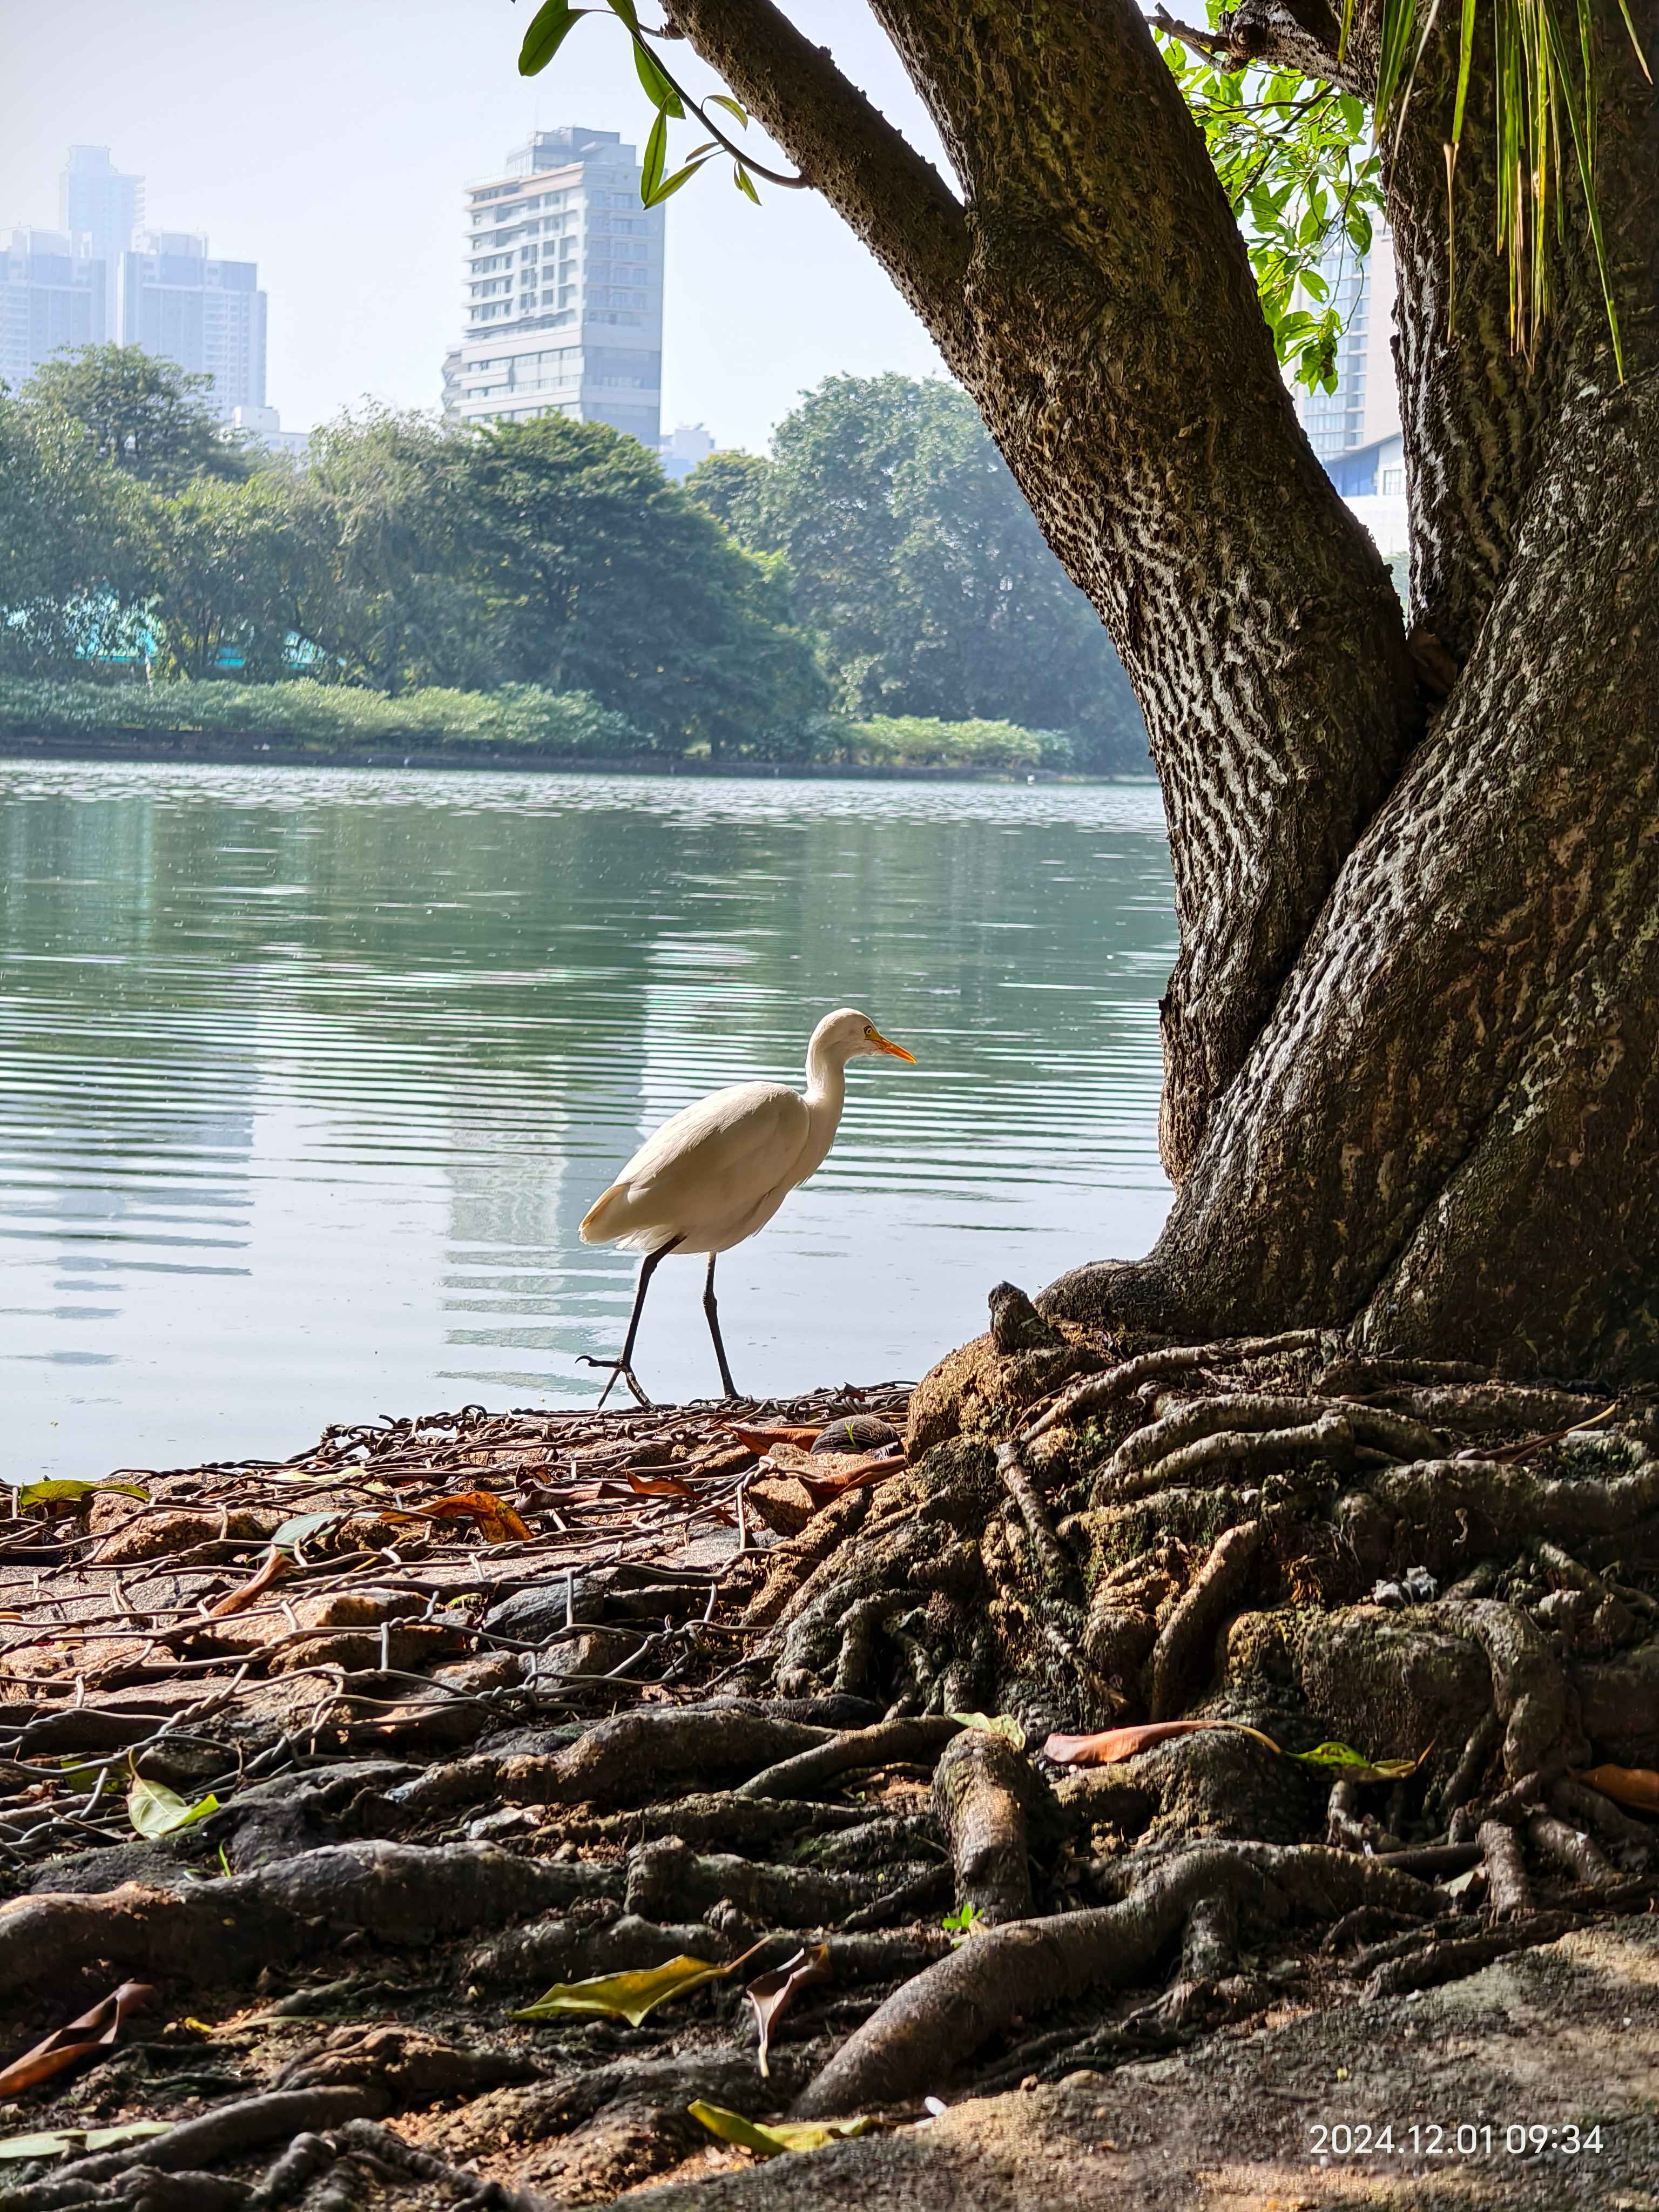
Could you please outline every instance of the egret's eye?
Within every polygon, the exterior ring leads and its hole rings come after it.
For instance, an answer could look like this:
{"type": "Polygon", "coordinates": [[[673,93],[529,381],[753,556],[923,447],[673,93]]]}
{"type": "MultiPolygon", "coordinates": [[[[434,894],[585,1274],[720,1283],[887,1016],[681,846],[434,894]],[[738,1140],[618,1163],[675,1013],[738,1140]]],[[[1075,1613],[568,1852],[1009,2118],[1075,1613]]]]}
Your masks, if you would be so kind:
{"type": "Polygon", "coordinates": [[[877,1035],[872,1024],[866,1024],[863,1033],[867,1042],[877,1042],[877,1035]]]}

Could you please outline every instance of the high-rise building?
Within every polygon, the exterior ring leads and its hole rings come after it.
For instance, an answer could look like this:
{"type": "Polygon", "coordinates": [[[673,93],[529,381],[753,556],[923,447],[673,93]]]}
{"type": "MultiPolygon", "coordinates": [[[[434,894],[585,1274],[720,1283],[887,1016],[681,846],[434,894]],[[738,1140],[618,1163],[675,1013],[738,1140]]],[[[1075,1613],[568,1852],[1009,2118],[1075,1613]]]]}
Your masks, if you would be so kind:
{"type": "Polygon", "coordinates": [[[715,450],[715,441],[702,422],[695,424],[680,424],[660,440],[659,452],[662,469],[670,481],[681,482],[715,450]]]}
{"type": "Polygon", "coordinates": [[[0,236],[0,380],[15,390],[40,362],[61,349],[100,343],[107,337],[106,265],[92,257],[87,235],[21,228],[0,236]]]}
{"type": "Polygon", "coordinates": [[[1395,281],[1391,232],[1379,222],[1369,255],[1358,259],[1345,246],[1321,266],[1328,295],[1322,305],[1336,307],[1344,318],[1335,393],[1297,390],[1297,410],[1316,453],[1344,496],[1403,495],[1404,483],[1401,412],[1391,346],[1395,281]]]}
{"type": "Polygon", "coordinates": [[[238,407],[264,407],[266,397],[266,295],[258,289],[257,264],[209,258],[206,237],[194,233],[139,233],[118,261],[118,330],[120,341],[212,378],[211,404],[228,420],[238,407]]]}
{"type": "Polygon", "coordinates": [[[640,204],[641,173],[635,149],[616,133],[568,127],[539,132],[508,156],[505,173],[468,188],[465,336],[445,358],[443,377],[444,412],[464,420],[523,419],[549,411],[609,424],[656,450],[659,437],[664,211],[640,204]]]}
{"type": "Polygon", "coordinates": [[[106,281],[105,328],[112,332],[116,321],[114,291],[118,257],[131,247],[134,233],[144,219],[144,179],[117,171],[106,146],[72,145],[59,179],[59,229],[87,239],[90,258],[103,264],[106,281]]]}
{"type": "Polygon", "coordinates": [[[115,169],[107,147],[72,146],[59,179],[60,231],[19,230],[0,236],[0,378],[15,386],[51,355],[64,349],[106,342],[135,345],[211,379],[210,403],[227,422],[237,409],[265,409],[267,301],[254,263],[210,258],[205,237],[194,234],[143,232],[145,179],[115,169]]]}

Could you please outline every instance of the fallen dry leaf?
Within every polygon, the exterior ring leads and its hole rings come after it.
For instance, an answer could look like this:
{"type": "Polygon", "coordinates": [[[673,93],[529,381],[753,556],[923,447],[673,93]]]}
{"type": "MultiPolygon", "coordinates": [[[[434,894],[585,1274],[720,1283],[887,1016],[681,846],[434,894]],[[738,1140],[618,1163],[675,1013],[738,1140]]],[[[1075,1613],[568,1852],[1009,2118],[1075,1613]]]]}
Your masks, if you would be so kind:
{"type": "Polygon", "coordinates": [[[822,1432],[822,1425],[803,1425],[776,1426],[754,1426],[732,1424],[723,1424],[726,1432],[733,1436],[753,1451],[765,1453],[779,1443],[806,1450],[822,1432]]]}
{"type": "Polygon", "coordinates": [[[1085,1765],[1106,1765],[1122,1761],[1146,1749],[1182,1735],[1221,1729],[1235,1729],[1278,1753],[1280,1747],[1259,1730],[1227,1720],[1197,1718],[1138,1724],[1079,1736],[1050,1735],[1043,1747],[1044,1755],[1057,1764],[1085,1765]]]}
{"type": "Polygon", "coordinates": [[[223,1595],[208,1608],[209,1618],[226,1618],[248,1608],[273,1583],[294,1571],[294,1560],[283,1551],[272,1548],[258,1571],[246,1581],[223,1595]]]}
{"type": "Polygon", "coordinates": [[[1628,1768],[1613,1765],[1604,1765],[1579,1772],[1575,1778],[1593,1787],[1618,1803],[1643,1811],[1659,1814],[1659,1771],[1628,1768]]]}
{"type": "Polygon", "coordinates": [[[129,2014],[151,2002],[156,1994],[152,1985],[127,1981],[87,2013],[47,2037],[0,2072],[0,2097],[11,2096],[47,2080],[80,2059],[113,2045],[129,2014]]]}
{"type": "Polygon", "coordinates": [[[628,1487],[634,1494],[644,1496],[673,1496],[691,1498],[696,1495],[693,1487],[679,1478],[667,1474],[652,1475],[630,1473],[628,1477],[628,1487]]]}
{"type": "Polygon", "coordinates": [[[872,1486],[906,1470],[906,1461],[902,1451],[888,1449],[854,1457],[841,1455],[827,1455],[813,1457],[810,1471],[799,1471],[799,1477],[821,1501],[858,1488],[872,1486]]]}
{"type": "Polygon", "coordinates": [[[489,1492],[477,1490],[451,1494],[419,1507],[386,1512],[384,1517],[392,1521],[470,1519],[477,1525],[484,1541],[490,1544],[532,1540],[532,1532],[513,1508],[489,1492]]]}
{"type": "Polygon", "coordinates": [[[760,1976],[748,1985],[744,1994],[755,2012],[758,2032],[758,2066],[763,2078],[769,2077],[769,2057],[770,2033],[799,1990],[829,1978],[829,1952],[827,1945],[820,1943],[805,1946],[778,1968],[760,1976]]]}

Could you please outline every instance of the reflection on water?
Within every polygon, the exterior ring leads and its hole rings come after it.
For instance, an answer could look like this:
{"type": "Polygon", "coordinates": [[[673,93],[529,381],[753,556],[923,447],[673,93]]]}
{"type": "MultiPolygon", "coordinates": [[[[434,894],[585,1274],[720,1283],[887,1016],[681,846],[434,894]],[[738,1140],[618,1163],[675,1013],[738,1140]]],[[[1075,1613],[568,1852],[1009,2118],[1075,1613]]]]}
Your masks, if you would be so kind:
{"type": "MultiPolygon", "coordinates": [[[[185,1463],[220,1453],[288,1451],[331,1420],[456,1404],[581,1400],[599,1387],[574,1356],[614,1350],[628,1311],[633,1261],[579,1244],[576,1222],[646,1128],[707,1088],[756,1076],[797,1080],[811,1027],[832,1006],[859,1004],[921,1062],[854,1061],[836,1150],[764,1233],[721,1261],[722,1321],[738,1382],[754,1391],[915,1373],[983,1322],[985,1289],[1004,1276],[1033,1287],[1081,1257],[1144,1250],[1167,1203],[1156,1156],[1157,1001],[1174,952],[1161,811],[1152,787],[1064,788],[0,763],[0,1372],[10,1474],[185,1463]]],[[[637,1364],[663,1395],[706,1395],[716,1383],[699,1306],[701,1261],[659,1274],[637,1364]]]]}

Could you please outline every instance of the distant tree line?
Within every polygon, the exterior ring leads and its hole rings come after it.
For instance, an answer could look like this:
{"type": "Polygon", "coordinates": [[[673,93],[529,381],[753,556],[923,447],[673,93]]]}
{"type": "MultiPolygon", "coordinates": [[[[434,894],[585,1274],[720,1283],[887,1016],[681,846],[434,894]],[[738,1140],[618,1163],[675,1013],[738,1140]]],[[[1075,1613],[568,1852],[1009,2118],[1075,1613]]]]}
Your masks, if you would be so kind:
{"type": "Polygon", "coordinates": [[[1127,740],[1144,750],[1141,720],[1127,678],[1094,610],[1062,570],[969,398],[953,384],[888,376],[828,379],[778,426],[772,459],[718,452],[698,466],[687,486],[745,548],[787,559],[795,617],[813,635],[839,710],[851,715],[1001,719],[1031,728],[1095,732],[1103,748],[1127,740]]]}
{"type": "Polygon", "coordinates": [[[857,715],[988,719],[1075,734],[1079,765],[1133,766],[1141,744],[1133,702],[1097,621],[1055,563],[968,403],[946,385],[832,380],[780,428],[775,460],[717,454],[680,488],[636,441],[562,416],[465,427],[377,409],[344,416],[313,434],[303,467],[227,436],[206,404],[206,381],[131,348],[102,345],[55,357],[13,396],[0,387],[0,674],[62,680],[141,668],[156,680],[270,684],[301,678],[397,697],[420,690],[581,695],[656,751],[798,758],[857,715]]]}

